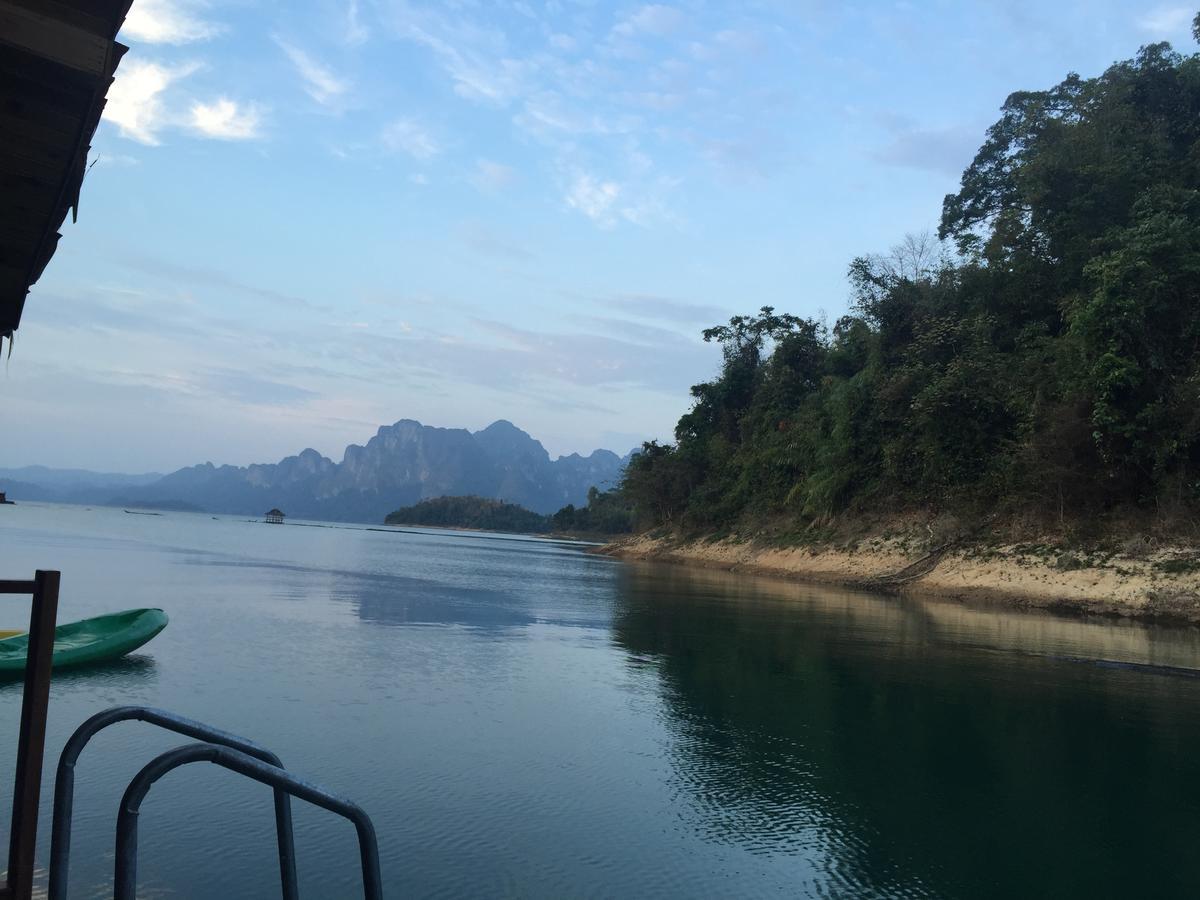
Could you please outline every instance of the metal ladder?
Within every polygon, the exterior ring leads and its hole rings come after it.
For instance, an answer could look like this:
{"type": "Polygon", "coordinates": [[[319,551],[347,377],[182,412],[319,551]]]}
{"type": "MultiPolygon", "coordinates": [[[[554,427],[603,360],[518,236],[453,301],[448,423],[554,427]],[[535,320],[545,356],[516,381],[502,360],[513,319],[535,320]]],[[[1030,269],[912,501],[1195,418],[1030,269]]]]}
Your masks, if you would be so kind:
{"type": "Polygon", "coordinates": [[[282,900],[298,900],[290,797],[295,796],[350,820],[357,832],[365,900],[383,900],[377,841],[372,821],[357,804],[287,772],[276,755],[252,741],[163,710],[137,706],[119,706],[100,712],[83,723],[65,744],[58,766],[54,794],[48,900],[65,900],[67,891],[74,792],[75,764],[82,750],[96,733],[117,722],[135,719],[200,741],[160,753],[137,773],[124,792],[118,812],[113,900],[134,900],[136,893],[138,817],[142,801],[154,783],[173,769],[195,762],[210,762],[273,788],[282,900]]]}

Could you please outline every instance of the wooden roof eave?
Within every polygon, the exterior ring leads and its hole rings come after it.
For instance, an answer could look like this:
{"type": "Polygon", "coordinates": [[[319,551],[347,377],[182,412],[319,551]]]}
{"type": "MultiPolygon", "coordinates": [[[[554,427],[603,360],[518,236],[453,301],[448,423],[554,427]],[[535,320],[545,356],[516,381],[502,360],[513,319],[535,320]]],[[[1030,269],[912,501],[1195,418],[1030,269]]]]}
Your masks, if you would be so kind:
{"type": "Polygon", "coordinates": [[[0,0],[0,78],[4,87],[0,111],[6,136],[0,156],[0,175],[7,188],[0,203],[0,339],[11,336],[19,325],[29,287],[40,278],[61,237],[59,230],[69,209],[76,217],[91,139],[99,122],[117,66],[128,48],[114,40],[132,0],[0,0]]]}

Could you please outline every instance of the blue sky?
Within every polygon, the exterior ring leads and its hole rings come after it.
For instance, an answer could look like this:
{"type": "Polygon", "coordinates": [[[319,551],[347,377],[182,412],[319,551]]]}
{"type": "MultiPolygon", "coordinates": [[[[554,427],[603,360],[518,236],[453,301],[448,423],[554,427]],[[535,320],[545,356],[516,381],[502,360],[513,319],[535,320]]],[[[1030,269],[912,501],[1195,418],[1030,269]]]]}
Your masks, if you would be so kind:
{"type": "Polygon", "coordinates": [[[765,304],[799,314],[838,316],[847,305],[846,266],[854,255],[888,249],[907,233],[935,228],[941,205],[1010,91],[1050,86],[1072,70],[1091,76],[1150,41],[1167,40],[1190,53],[1192,7],[1125,2],[680,2],[648,5],[577,0],[417,3],[370,0],[295,2],[136,0],[120,39],[130,45],[95,140],[77,225],[67,225],[57,255],[31,295],[1,387],[7,422],[0,463],[162,471],[190,463],[271,461],[310,445],[333,457],[399,417],[473,429],[506,417],[541,439],[553,453],[629,448],[647,437],[668,437],[694,383],[714,374],[720,354],[699,340],[700,329],[765,304]]]}

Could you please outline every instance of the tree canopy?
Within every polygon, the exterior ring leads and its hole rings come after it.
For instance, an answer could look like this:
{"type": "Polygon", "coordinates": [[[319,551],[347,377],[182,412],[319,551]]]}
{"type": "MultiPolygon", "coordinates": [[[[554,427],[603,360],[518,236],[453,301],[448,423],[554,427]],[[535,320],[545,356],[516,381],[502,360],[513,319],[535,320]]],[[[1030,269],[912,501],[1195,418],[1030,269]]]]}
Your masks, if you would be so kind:
{"type": "Polygon", "coordinates": [[[1012,93],[954,193],[945,197],[938,236],[911,236],[889,254],[859,257],[849,264],[852,310],[832,325],[763,308],[702,333],[724,349],[719,375],[692,388],[693,406],[678,422],[674,445],[647,443],[626,470],[622,490],[642,523],[713,529],[765,514],[821,520],[849,507],[893,509],[907,505],[970,503],[1086,515],[1120,506],[1164,510],[1189,508],[1200,500],[1200,58],[1181,54],[1160,42],[1088,80],[1072,73],[1049,90],[1012,93]]]}

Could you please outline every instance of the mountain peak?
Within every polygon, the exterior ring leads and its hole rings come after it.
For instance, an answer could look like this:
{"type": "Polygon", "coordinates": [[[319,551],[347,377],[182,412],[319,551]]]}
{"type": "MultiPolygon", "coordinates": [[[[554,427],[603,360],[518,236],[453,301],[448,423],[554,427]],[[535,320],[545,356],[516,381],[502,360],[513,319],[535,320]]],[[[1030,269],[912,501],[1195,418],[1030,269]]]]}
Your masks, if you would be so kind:
{"type": "Polygon", "coordinates": [[[510,421],[505,419],[498,419],[485,428],[478,432],[475,432],[476,435],[487,433],[505,433],[503,432],[515,433],[529,437],[529,435],[510,421]]]}
{"type": "Polygon", "coordinates": [[[124,490],[139,501],[182,500],[207,510],[254,515],[274,506],[298,517],[368,522],[381,520],[391,510],[433,497],[473,495],[520,504],[539,513],[551,513],[569,503],[584,504],[589,487],[613,484],[620,474],[620,459],[602,450],[587,457],[574,456],[552,461],[542,444],[510,421],[501,418],[480,431],[428,426],[409,418],[382,427],[363,445],[349,444],[340,464],[309,448],[275,463],[244,466],[214,466],[211,462],[178,471],[150,484],[124,490]]]}
{"type": "Polygon", "coordinates": [[[509,421],[498,420],[482,430],[474,433],[475,440],[490,457],[506,464],[512,464],[524,458],[531,458],[539,462],[549,462],[549,455],[541,443],[509,421]]]}

